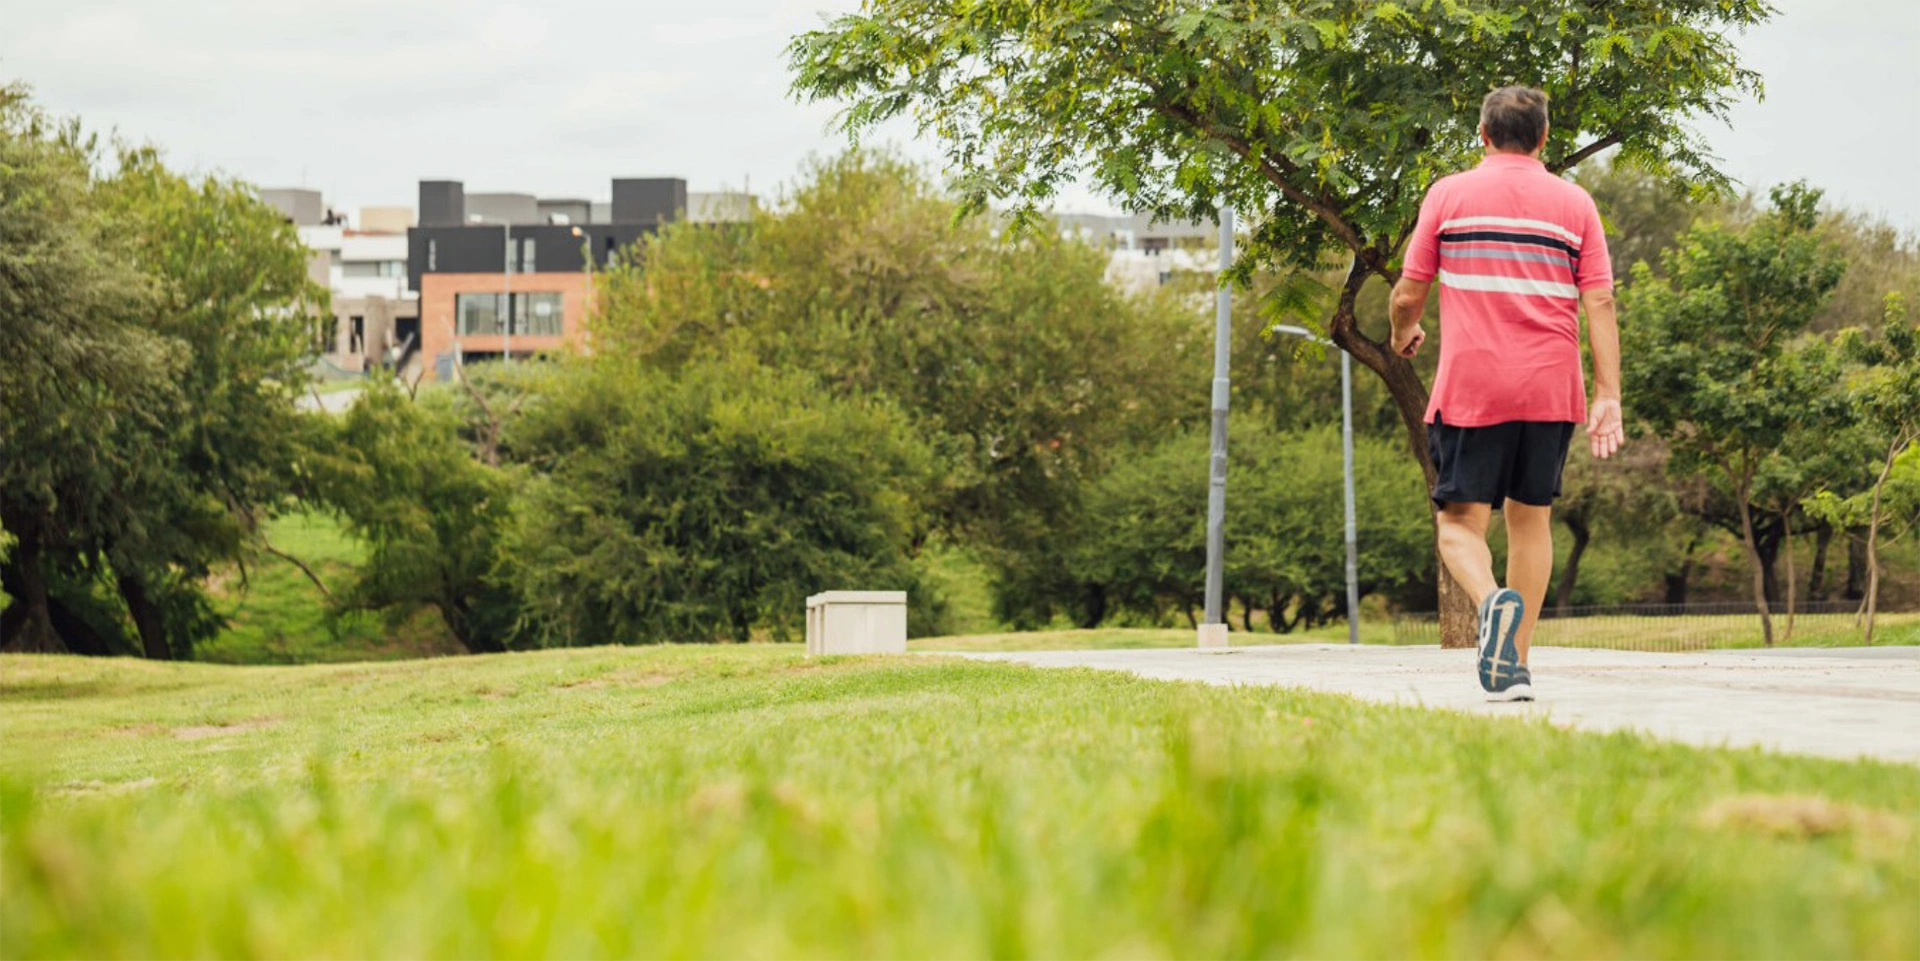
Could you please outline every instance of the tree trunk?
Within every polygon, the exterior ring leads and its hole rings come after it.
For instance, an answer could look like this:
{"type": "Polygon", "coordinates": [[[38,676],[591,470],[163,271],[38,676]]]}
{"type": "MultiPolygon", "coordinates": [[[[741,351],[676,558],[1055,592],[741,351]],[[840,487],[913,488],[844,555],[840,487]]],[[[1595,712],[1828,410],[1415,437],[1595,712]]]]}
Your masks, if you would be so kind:
{"type": "Polygon", "coordinates": [[[1667,605],[1684,605],[1687,601],[1687,594],[1694,557],[1700,541],[1700,535],[1696,533],[1688,542],[1678,571],[1665,573],[1663,577],[1665,584],[1664,600],[1667,605]]]}
{"type": "Polygon", "coordinates": [[[165,632],[164,619],[149,595],[144,584],[136,574],[123,574],[117,578],[117,585],[141,640],[144,657],[155,660],[171,660],[171,655],[165,632]]]}
{"type": "Polygon", "coordinates": [[[1781,552],[1784,556],[1786,577],[1785,588],[1786,622],[1782,640],[1791,641],[1795,624],[1795,607],[1796,577],[1793,551],[1790,512],[1782,514],[1781,521],[1783,534],[1781,542],[1781,552]]]}
{"type": "MultiPolygon", "coordinates": [[[[1357,257],[1350,267],[1327,330],[1336,345],[1381,377],[1403,422],[1410,451],[1421,468],[1430,491],[1438,478],[1428,447],[1425,414],[1430,395],[1410,361],[1393,353],[1388,345],[1365,336],[1358,329],[1355,308],[1358,293],[1373,270],[1357,257]]],[[[1434,526],[1438,616],[1443,649],[1475,646],[1478,598],[1471,598],[1454,580],[1438,552],[1438,516],[1433,517],[1434,526]]]]}
{"type": "Polygon", "coordinates": [[[1898,453],[1905,445],[1905,438],[1896,438],[1889,450],[1881,472],[1875,483],[1870,502],[1869,521],[1866,548],[1868,574],[1863,626],[1864,643],[1870,646],[1873,642],[1879,580],[1879,567],[1877,557],[1877,534],[1880,523],[1880,512],[1882,491],[1898,453]]]}
{"type": "Polygon", "coordinates": [[[1848,567],[1846,583],[1842,597],[1847,600],[1862,601],[1865,596],[1867,557],[1866,539],[1856,531],[1848,530],[1846,534],[1848,541],[1848,567]]]}
{"type": "Polygon", "coordinates": [[[1252,620],[1254,607],[1249,599],[1245,598],[1239,598],[1243,608],[1243,626],[1246,632],[1250,634],[1254,631],[1252,620]]]}
{"type": "Polygon", "coordinates": [[[1818,603],[1826,600],[1826,581],[1828,549],[1834,534],[1834,528],[1829,524],[1822,524],[1816,531],[1816,550],[1811,569],[1807,597],[1808,603],[1818,603]]]}
{"type": "Polygon", "coordinates": [[[1754,603],[1761,619],[1764,640],[1767,647],[1774,647],[1774,635],[1766,588],[1766,566],[1763,562],[1756,541],[1749,503],[1750,482],[1744,480],[1737,486],[1736,499],[1742,525],[1743,544],[1746,549],[1752,571],[1752,586],[1754,603]]]}
{"type": "Polygon", "coordinates": [[[18,572],[18,594],[11,602],[21,607],[22,615],[17,635],[0,640],[0,649],[16,652],[35,653],[68,653],[67,648],[54,628],[50,614],[48,588],[44,569],[45,553],[39,538],[23,532],[18,537],[14,550],[15,565],[18,572]]]}
{"type": "Polygon", "coordinates": [[[1777,525],[1765,525],[1754,528],[1754,547],[1761,566],[1763,590],[1769,605],[1776,608],[1783,595],[1778,568],[1781,545],[1777,525]]]}
{"type": "Polygon", "coordinates": [[[1560,518],[1573,536],[1572,547],[1556,593],[1556,608],[1563,613],[1570,608],[1582,556],[1590,541],[1591,532],[1583,517],[1577,513],[1569,513],[1560,518]]]}

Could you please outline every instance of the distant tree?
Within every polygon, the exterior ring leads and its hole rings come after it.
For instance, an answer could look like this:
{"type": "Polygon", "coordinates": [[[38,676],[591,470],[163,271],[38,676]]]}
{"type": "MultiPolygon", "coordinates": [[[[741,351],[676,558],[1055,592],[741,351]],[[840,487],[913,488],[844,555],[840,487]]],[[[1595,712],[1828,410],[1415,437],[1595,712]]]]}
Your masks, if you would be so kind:
{"type": "Polygon", "coordinates": [[[517,592],[496,573],[500,553],[514,516],[515,479],[505,471],[482,462],[461,434],[462,420],[443,391],[412,398],[391,381],[375,378],[348,410],[337,418],[312,418],[303,465],[308,500],[340,517],[347,532],[368,544],[368,554],[347,586],[331,598],[338,610],[412,610],[431,607],[469,653],[506,650],[520,615],[517,592]]]}
{"type": "Polygon", "coordinates": [[[884,402],[836,398],[808,373],[767,369],[746,358],[695,362],[669,372],[598,355],[593,362],[567,366],[508,428],[508,445],[527,474],[521,509],[505,546],[506,573],[521,594],[526,624],[541,644],[591,644],[791,637],[802,622],[806,595],[835,587],[922,592],[909,559],[931,472],[927,453],[906,419],[884,402]]]}
{"type": "Polygon", "coordinates": [[[1582,164],[1574,173],[1574,179],[1593,196],[1607,229],[1612,266],[1617,279],[1630,279],[1634,265],[1644,261],[1658,274],[1661,255],[1691,223],[1702,207],[1687,191],[1640,168],[1597,157],[1582,164]]]}
{"type": "MultiPolygon", "coordinates": [[[[1397,259],[1430,182],[1472,164],[1480,149],[1474,105],[1492,87],[1521,81],[1545,88],[1554,102],[1547,166],[1561,172],[1615,145],[1621,162],[1704,190],[1726,185],[1690,129],[1699,117],[1722,117],[1736,97],[1758,88],[1758,77],[1738,65],[1731,32],[1763,21],[1772,11],[1762,0],[1640,2],[1597,6],[1581,0],[1524,4],[1476,0],[1431,4],[1313,0],[1285,4],[987,0],[878,0],[792,41],[795,91],[808,98],[846,101],[840,123],[853,135],[909,114],[922,132],[941,141],[970,210],[1010,201],[1028,221],[1068,183],[1086,181],[1129,207],[1172,220],[1212,219],[1227,205],[1249,218],[1236,276],[1283,265],[1317,270],[1333,255],[1350,264],[1325,325],[1332,339],[1385,381],[1402,417],[1409,449],[1431,481],[1433,474],[1423,420],[1428,393],[1412,365],[1361,329],[1355,306],[1368,280],[1397,281],[1397,259]]],[[[1473,604],[1442,577],[1443,636],[1448,643],[1470,644],[1473,604]]]]}
{"type": "Polygon", "coordinates": [[[260,523],[290,500],[299,414],[293,402],[308,380],[304,362],[328,294],[307,275],[307,249],[283,215],[258,199],[250,185],[216,177],[189,178],[169,170],[151,148],[122,149],[115,176],[100,186],[114,230],[125,234],[130,260],[151,278],[154,296],[140,320],[143,327],[185,349],[175,382],[181,404],[166,423],[165,448],[147,452],[151,467],[140,524],[118,533],[107,553],[114,582],[149,657],[186,656],[195,640],[212,635],[219,623],[201,585],[215,564],[237,560],[254,543],[270,551],[260,523]]]}
{"type": "Polygon", "coordinates": [[[1090,245],[1043,235],[1005,244],[983,220],[956,221],[956,203],[917,170],[885,155],[852,152],[812,166],[792,193],[742,225],[719,229],[697,224],[670,228],[594,279],[601,303],[592,334],[598,351],[669,372],[722,357],[753,358],[766,366],[812,372],[827,392],[845,399],[884,398],[912,419],[940,465],[940,481],[927,505],[934,526],[976,547],[998,572],[999,590],[1046,606],[1070,588],[1032,578],[1060,569],[1053,527],[1072,515],[1082,487],[1123,450],[1165,434],[1204,407],[1206,338],[1196,310],[1165,295],[1133,296],[1105,282],[1107,253],[1090,245]]]}
{"type": "Polygon", "coordinates": [[[1845,267],[1838,253],[1815,233],[1819,192],[1800,184],[1774,189],[1772,210],[1740,230],[1717,224],[1693,226],[1663,259],[1664,276],[1656,277],[1646,265],[1637,265],[1625,306],[1633,321],[1623,332],[1626,385],[1634,416],[1663,438],[1672,451],[1671,468],[1681,474],[1716,474],[1733,501],[1752,572],[1754,601],[1769,646],[1775,640],[1754,524],[1755,483],[1763,467],[1782,440],[1804,425],[1828,422],[1835,398],[1816,365],[1796,362],[1792,356],[1814,313],[1838,282],[1845,267]]]}
{"type": "Polygon", "coordinates": [[[1799,395],[1782,398],[1784,402],[1801,405],[1800,415],[1762,460],[1753,480],[1753,504],[1770,515],[1781,531],[1777,556],[1784,561],[1783,590],[1768,596],[1782,598],[1787,613],[1783,637],[1790,641],[1794,630],[1798,580],[1792,540],[1798,520],[1803,528],[1807,525],[1802,503],[1822,489],[1853,489],[1869,480],[1860,466],[1872,451],[1854,425],[1841,384],[1843,373],[1839,353],[1828,342],[1814,338],[1794,346],[1778,359],[1784,370],[1781,382],[1799,395]]]}
{"type": "Polygon", "coordinates": [[[177,374],[186,361],[182,347],[139,323],[154,294],[149,279],[135,266],[126,237],[108,221],[93,178],[97,150],[75,124],[55,124],[30,105],[22,87],[0,87],[0,319],[0,523],[17,541],[0,570],[13,603],[0,618],[0,647],[13,650],[62,652],[83,639],[73,630],[80,622],[54,594],[52,581],[93,576],[108,545],[141,522],[127,491],[153,477],[154,452],[165,450],[168,427],[178,408],[177,374]]]}
{"type": "Polygon", "coordinates": [[[1609,527],[1624,534],[1630,529],[1639,533],[1664,525],[1679,513],[1680,496],[1666,476],[1667,453],[1664,446],[1650,438],[1647,442],[1629,445],[1604,464],[1593,459],[1584,444],[1572,444],[1564,471],[1562,496],[1555,501],[1552,517],[1566,528],[1572,540],[1567,559],[1560,567],[1559,578],[1552,593],[1551,605],[1563,611],[1572,606],[1584,559],[1598,532],[1609,527]]]}
{"type": "MultiPolygon", "coordinates": [[[[1273,630],[1287,631],[1345,614],[1345,561],[1342,498],[1343,465],[1338,432],[1328,427],[1280,434],[1248,414],[1235,421],[1232,439],[1249,479],[1236,490],[1235,524],[1230,529],[1225,571],[1227,592],[1240,600],[1249,631],[1254,610],[1265,610],[1273,630]]],[[[1204,546],[1204,500],[1192,494],[1204,488],[1206,436],[1189,431],[1141,455],[1125,459],[1095,485],[1088,498],[1086,526],[1073,554],[1074,575],[1099,589],[1111,610],[1159,619],[1172,612],[1191,617],[1201,598],[1204,546]]],[[[1358,437],[1356,478],[1358,571],[1362,594],[1396,590],[1430,571],[1427,517],[1406,494],[1420,485],[1418,474],[1383,441],[1358,437]]]]}
{"type": "MultiPolygon", "coordinates": [[[[1868,584],[1863,606],[1865,641],[1872,642],[1880,579],[1877,547],[1886,507],[1893,506],[1909,527],[1920,512],[1920,464],[1920,329],[1906,319],[1903,299],[1896,294],[1886,299],[1884,325],[1879,337],[1873,339],[1854,329],[1842,337],[1843,349],[1864,367],[1847,385],[1852,411],[1885,443],[1885,454],[1870,490],[1865,495],[1864,523],[1867,530],[1868,584]],[[1891,482],[1896,494],[1890,506],[1887,496],[1891,482]]],[[[1851,504],[1833,502],[1839,499],[1829,491],[1822,504],[1828,516],[1861,515],[1860,495],[1855,495],[1851,504]]]]}

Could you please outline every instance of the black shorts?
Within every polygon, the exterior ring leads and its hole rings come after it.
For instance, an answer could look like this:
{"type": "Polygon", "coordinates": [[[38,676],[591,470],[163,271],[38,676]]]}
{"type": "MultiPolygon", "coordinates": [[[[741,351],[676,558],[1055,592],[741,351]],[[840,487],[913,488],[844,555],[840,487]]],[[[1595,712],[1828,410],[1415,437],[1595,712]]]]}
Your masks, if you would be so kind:
{"type": "Polygon", "coordinates": [[[1561,491],[1562,472],[1576,424],[1565,422],[1509,422],[1480,427],[1458,427],[1445,424],[1438,418],[1428,426],[1429,443],[1438,478],[1430,496],[1437,508],[1447,503],[1486,503],[1500,511],[1506,498],[1534,506],[1550,506],[1561,491]]]}

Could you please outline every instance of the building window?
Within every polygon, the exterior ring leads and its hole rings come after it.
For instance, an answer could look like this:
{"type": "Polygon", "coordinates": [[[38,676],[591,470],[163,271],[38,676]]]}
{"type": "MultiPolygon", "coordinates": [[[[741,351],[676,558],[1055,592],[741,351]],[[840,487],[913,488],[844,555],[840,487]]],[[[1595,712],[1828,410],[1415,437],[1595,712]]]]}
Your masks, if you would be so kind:
{"type": "Polygon", "coordinates": [[[529,237],[521,240],[520,271],[528,273],[537,272],[535,256],[535,238],[529,237]]]}
{"type": "Polygon", "coordinates": [[[557,336],[563,333],[562,294],[550,292],[534,293],[516,294],[514,308],[514,329],[516,333],[538,336],[557,336]]]}
{"type": "Polygon", "coordinates": [[[457,332],[463,336],[494,336],[503,332],[500,314],[502,295],[490,293],[464,293],[456,295],[457,332]]]}
{"type": "MultiPolygon", "coordinates": [[[[564,332],[562,295],[554,292],[534,292],[530,293],[515,293],[512,297],[511,335],[558,336],[564,332]]],[[[464,293],[456,295],[457,330],[461,336],[496,336],[508,332],[500,315],[504,295],[496,293],[464,293]]]]}
{"type": "Polygon", "coordinates": [[[433,239],[429,239],[427,245],[427,264],[426,269],[430,272],[437,270],[437,241],[433,239]]]}

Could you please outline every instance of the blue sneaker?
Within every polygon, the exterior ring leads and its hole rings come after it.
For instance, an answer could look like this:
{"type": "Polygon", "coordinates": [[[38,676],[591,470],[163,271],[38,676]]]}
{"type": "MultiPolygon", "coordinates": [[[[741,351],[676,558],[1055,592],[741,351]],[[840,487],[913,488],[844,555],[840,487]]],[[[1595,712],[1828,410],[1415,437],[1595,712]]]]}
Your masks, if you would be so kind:
{"type": "Polygon", "coordinates": [[[1520,662],[1516,642],[1517,632],[1524,615],[1524,600],[1518,591],[1509,588],[1497,590],[1483,600],[1479,614],[1478,661],[1477,666],[1479,679],[1490,700],[1501,701],[1532,700],[1529,671],[1520,662]]]}

